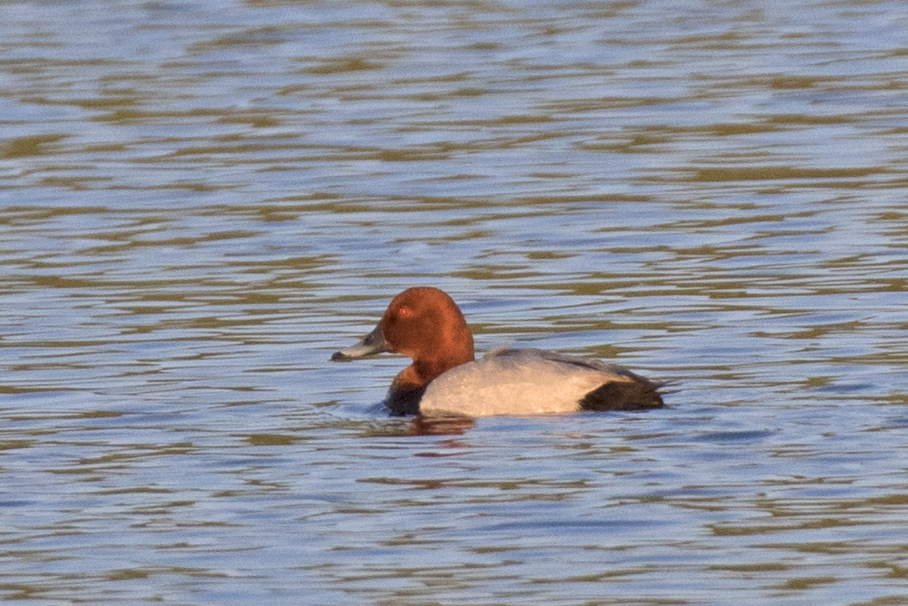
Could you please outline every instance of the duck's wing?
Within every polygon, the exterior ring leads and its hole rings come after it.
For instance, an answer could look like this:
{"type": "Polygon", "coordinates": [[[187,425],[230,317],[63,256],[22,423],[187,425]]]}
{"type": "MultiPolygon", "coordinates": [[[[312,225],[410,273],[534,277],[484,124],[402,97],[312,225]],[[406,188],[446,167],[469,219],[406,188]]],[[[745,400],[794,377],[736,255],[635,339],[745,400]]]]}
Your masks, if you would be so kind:
{"type": "Polygon", "coordinates": [[[580,408],[590,410],[632,410],[662,407],[664,404],[659,390],[666,384],[648,380],[619,365],[565,355],[538,349],[523,349],[505,348],[490,352],[486,357],[509,359],[526,363],[531,360],[542,360],[563,368],[569,376],[581,370],[582,374],[593,373],[598,383],[578,399],[580,408]]]}
{"type": "Polygon", "coordinates": [[[597,360],[593,360],[560,354],[546,350],[531,348],[501,348],[490,351],[483,359],[500,357],[505,358],[517,359],[525,361],[532,360],[544,360],[559,364],[596,371],[610,375],[614,375],[616,380],[629,380],[642,379],[638,375],[616,364],[606,363],[597,360]]]}

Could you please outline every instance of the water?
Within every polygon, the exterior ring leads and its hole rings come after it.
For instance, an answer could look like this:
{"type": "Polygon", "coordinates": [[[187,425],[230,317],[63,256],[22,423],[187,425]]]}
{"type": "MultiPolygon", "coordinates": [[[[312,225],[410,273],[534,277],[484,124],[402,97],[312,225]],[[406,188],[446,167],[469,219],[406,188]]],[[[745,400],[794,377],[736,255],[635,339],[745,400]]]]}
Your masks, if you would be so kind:
{"type": "Polygon", "coordinates": [[[899,2],[706,3],[680,2],[225,2],[7,2],[0,5],[0,576],[1,599],[32,604],[528,604],[908,604],[906,348],[908,97],[908,9],[899,2]],[[677,381],[665,410],[435,424],[388,418],[375,405],[404,361],[395,356],[335,365],[327,357],[373,327],[391,296],[417,283],[440,286],[461,303],[481,351],[512,343],[613,360],[651,377],[677,381]]]}

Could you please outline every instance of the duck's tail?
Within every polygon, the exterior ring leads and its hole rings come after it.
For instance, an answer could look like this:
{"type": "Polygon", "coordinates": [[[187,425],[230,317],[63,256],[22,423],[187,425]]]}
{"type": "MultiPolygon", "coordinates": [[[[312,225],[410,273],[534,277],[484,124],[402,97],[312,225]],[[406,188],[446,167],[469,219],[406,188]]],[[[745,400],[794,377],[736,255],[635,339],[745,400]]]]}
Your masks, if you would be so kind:
{"type": "Polygon", "coordinates": [[[637,410],[663,407],[664,404],[660,390],[665,384],[652,382],[636,376],[636,380],[626,381],[611,381],[607,382],[585,395],[580,402],[581,409],[588,410],[637,410]]]}

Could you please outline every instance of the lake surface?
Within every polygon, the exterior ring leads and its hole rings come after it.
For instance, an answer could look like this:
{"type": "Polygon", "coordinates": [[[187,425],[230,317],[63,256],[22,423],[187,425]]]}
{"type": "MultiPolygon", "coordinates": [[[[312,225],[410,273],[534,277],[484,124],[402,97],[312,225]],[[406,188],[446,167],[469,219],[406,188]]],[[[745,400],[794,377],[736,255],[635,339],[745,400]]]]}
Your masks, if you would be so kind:
{"type": "Polygon", "coordinates": [[[13,1],[0,10],[0,600],[33,604],[404,605],[908,605],[908,5],[900,1],[715,2],[556,2],[13,1]],[[444,288],[460,303],[482,352],[501,345],[533,346],[618,362],[646,376],[675,382],[663,410],[432,423],[389,417],[377,404],[405,360],[391,355],[339,365],[328,357],[372,328],[395,293],[424,283],[444,288]]]}

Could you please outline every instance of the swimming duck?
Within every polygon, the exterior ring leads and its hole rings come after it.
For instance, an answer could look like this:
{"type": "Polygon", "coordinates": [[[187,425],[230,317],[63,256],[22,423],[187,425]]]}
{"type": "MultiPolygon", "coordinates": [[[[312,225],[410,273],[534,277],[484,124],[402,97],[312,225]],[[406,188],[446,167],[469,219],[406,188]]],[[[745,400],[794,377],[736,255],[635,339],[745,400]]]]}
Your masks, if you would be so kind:
{"type": "Polygon", "coordinates": [[[393,299],[375,329],[354,346],[334,353],[331,360],[348,360],[382,352],[398,353],[412,359],[412,364],[399,373],[391,385],[385,403],[392,412],[403,415],[459,415],[473,417],[504,415],[555,414],[584,410],[631,410],[662,407],[663,403],[659,390],[662,384],[648,380],[620,366],[536,349],[501,348],[491,351],[479,360],[475,360],[473,336],[459,308],[450,296],[441,290],[433,287],[418,287],[405,290],[393,299]]]}

